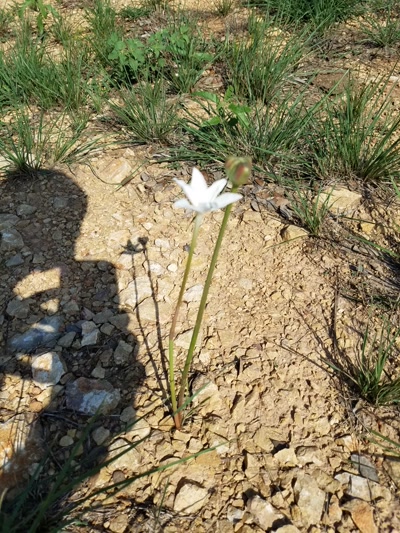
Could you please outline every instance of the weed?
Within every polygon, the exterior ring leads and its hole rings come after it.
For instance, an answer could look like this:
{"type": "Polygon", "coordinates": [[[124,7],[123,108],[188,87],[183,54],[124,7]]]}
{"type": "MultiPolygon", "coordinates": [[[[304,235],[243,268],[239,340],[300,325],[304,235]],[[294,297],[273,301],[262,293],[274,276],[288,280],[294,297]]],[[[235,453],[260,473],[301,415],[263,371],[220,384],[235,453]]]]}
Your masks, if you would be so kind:
{"type": "Polygon", "coordinates": [[[3,8],[1,9],[0,10],[0,40],[5,40],[7,39],[10,32],[10,24],[14,18],[14,16],[11,10],[8,10],[3,8]]]}
{"type": "Polygon", "coordinates": [[[236,2],[235,0],[216,0],[215,5],[216,12],[220,15],[224,17],[225,17],[234,9],[236,2]]]}
{"type": "Polygon", "coordinates": [[[37,31],[39,36],[43,36],[44,32],[44,23],[50,13],[56,18],[59,16],[57,11],[49,4],[45,4],[43,0],[25,0],[25,2],[19,7],[18,12],[19,17],[22,18],[24,17],[25,13],[28,9],[35,11],[37,13],[36,20],[37,31]]]}
{"type": "Polygon", "coordinates": [[[92,8],[86,8],[86,18],[89,24],[90,30],[90,37],[91,43],[100,62],[105,66],[109,65],[108,57],[111,51],[110,40],[114,36],[118,39],[122,39],[123,31],[117,24],[117,13],[111,5],[109,0],[95,0],[92,8]]]}
{"type": "Polygon", "coordinates": [[[309,231],[312,236],[318,236],[320,233],[324,222],[329,214],[329,210],[332,204],[331,195],[324,192],[320,186],[316,194],[313,194],[312,191],[303,189],[296,185],[294,194],[292,194],[291,204],[291,208],[297,216],[304,227],[309,231]]]}
{"type": "Polygon", "coordinates": [[[45,168],[50,168],[57,163],[71,163],[81,158],[97,144],[98,139],[93,139],[83,144],[79,142],[87,123],[87,117],[82,117],[72,122],[66,114],[62,114],[58,119],[47,121],[42,110],[37,118],[25,111],[17,111],[15,120],[9,124],[0,124],[0,152],[9,165],[7,169],[28,176],[35,176],[38,171],[45,168]]]}
{"type": "Polygon", "coordinates": [[[169,80],[173,88],[179,93],[186,93],[192,90],[201,77],[206,67],[214,61],[215,57],[210,51],[209,45],[198,30],[194,25],[183,20],[179,25],[170,27],[154,35],[149,43],[150,47],[160,50],[161,54],[165,61],[164,74],[169,80]]]}
{"type": "Polygon", "coordinates": [[[133,88],[124,90],[120,92],[120,98],[124,101],[122,105],[112,105],[112,108],[119,120],[134,137],[134,141],[138,142],[153,142],[155,141],[166,142],[178,125],[178,104],[175,102],[168,101],[164,82],[161,80],[157,80],[153,83],[146,81],[140,82],[133,88]]]}
{"type": "Polygon", "coordinates": [[[363,2],[359,0],[339,0],[335,1],[329,0],[255,0],[250,3],[262,8],[268,12],[277,14],[289,21],[296,24],[300,22],[307,24],[311,24],[314,28],[318,28],[320,31],[328,28],[337,22],[348,19],[350,16],[359,12],[360,6],[363,2]]]}
{"type": "Polygon", "coordinates": [[[377,15],[373,12],[369,13],[361,27],[362,31],[367,36],[367,41],[379,47],[389,47],[398,44],[400,41],[400,22],[396,8],[398,8],[398,2],[391,0],[386,4],[384,11],[377,15]]]}
{"type": "Polygon", "coordinates": [[[243,97],[249,102],[261,101],[268,104],[281,90],[283,85],[297,69],[300,61],[304,54],[305,48],[303,42],[306,37],[305,33],[291,37],[283,36],[281,30],[277,29],[276,20],[268,17],[262,21],[251,18],[249,25],[250,40],[248,42],[229,40],[225,48],[228,83],[233,86],[236,95],[243,97]]]}
{"type": "Polygon", "coordinates": [[[256,165],[264,170],[274,166],[282,177],[288,169],[299,169],[304,165],[303,157],[299,149],[306,128],[312,117],[312,110],[305,112],[303,105],[303,95],[301,94],[294,100],[287,99],[277,100],[267,107],[256,105],[252,107],[241,104],[237,101],[232,88],[228,88],[223,99],[216,94],[204,92],[197,93],[197,100],[206,118],[199,118],[198,113],[194,114],[187,111],[187,118],[183,123],[183,128],[189,135],[192,143],[179,149],[177,153],[177,158],[201,160],[205,162],[219,161],[222,163],[231,153],[240,153],[251,157],[256,165]]]}
{"type": "Polygon", "coordinates": [[[400,124],[400,117],[396,116],[392,118],[390,94],[384,95],[389,83],[389,77],[378,79],[361,87],[357,87],[353,82],[347,84],[343,94],[332,100],[329,95],[324,100],[319,118],[315,120],[312,134],[309,136],[310,146],[316,172],[319,176],[326,177],[336,174],[340,177],[354,175],[362,179],[376,181],[382,180],[391,176],[397,178],[400,174],[400,139],[395,137],[400,124]]]}
{"type": "Polygon", "coordinates": [[[397,343],[400,332],[399,328],[393,331],[393,326],[386,320],[380,330],[380,334],[375,334],[371,341],[368,327],[366,328],[361,348],[361,352],[357,357],[355,361],[347,360],[344,365],[329,363],[332,368],[348,378],[363,399],[376,406],[383,405],[396,404],[400,402],[400,375],[398,375],[398,358],[397,343]]]}
{"type": "Polygon", "coordinates": [[[54,17],[54,20],[50,30],[55,40],[64,47],[69,49],[75,44],[76,46],[76,36],[73,28],[71,24],[64,19],[59,13],[58,15],[54,17]]]}
{"type": "Polygon", "coordinates": [[[119,16],[127,20],[134,21],[143,17],[147,17],[151,14],[151,10],[150,7],[146,6],[140,6],[136,7],[132,6],[126,6],[119,12],[119,16]]]}

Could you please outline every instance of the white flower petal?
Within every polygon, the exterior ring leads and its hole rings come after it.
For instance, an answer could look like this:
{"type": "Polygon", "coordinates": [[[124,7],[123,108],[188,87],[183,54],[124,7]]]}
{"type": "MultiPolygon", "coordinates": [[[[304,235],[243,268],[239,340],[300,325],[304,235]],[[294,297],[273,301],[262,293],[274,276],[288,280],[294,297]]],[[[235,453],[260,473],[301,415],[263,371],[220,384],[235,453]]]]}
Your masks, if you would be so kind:
{"type": "Polygon", "coordinates": [[[239,200],[242,198],[242,195],[237,193],[224,193],[216,198],[213,203],[215,207],[213,207],[213,210],[220,209],[226,207],[226,206],[239,200]]]}
{"type": "Polygon", "coordinates": [[[179,179],[175,178],[174,179],[174,180],[181,188],[189,200],[193,205],[197,205],[199,200],[198,195],[192,188],[190,184],[187,184],[183,181],[179,179]]]}
{"type": "Polygon", "coordinates": [[[207,198],[208,196],[208,201],[213,202],[222,191],[226,185],[227,181],[226,179],[222,179],[215,181],[208,189],[207,198]]]}
{"type": "Polygon", "coordinates": [[[185,198],[183,199],[177,200],[173,205],[174,208],[182,208],[186,209],[193,210],[193,207],[191,203],[185,198]]]}
{"type": "Polygon", "coordinates": [[[207,184],[203,175],[197,168],[193,168],[192,173],[192,177],[191,181],[190,186],[193,192],[196,196],[197,198],[197,195],[202,196],[208,192],[208,188],[207,184]]]}

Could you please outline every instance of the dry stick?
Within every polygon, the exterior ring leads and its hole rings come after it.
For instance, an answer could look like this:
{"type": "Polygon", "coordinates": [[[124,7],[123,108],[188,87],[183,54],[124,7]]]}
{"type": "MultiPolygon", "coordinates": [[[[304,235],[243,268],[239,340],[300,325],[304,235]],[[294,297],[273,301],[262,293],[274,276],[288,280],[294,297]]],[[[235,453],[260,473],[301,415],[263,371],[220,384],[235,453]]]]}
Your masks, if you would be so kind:
{"type": "MultiPolygon", "coordinates": [[[[202,321],[207,300],[208,294],[223,238],[232,207],[232,203],[226,207],[226,208],[218,237],[215,246],[205,284],[200,303],[195,325],[192,336],[182,376],[181,380],[181,384],[178,401],[178,410],[177,414],[174,418],[177,429],[181,429],[183,415],[182,411],[184,403],[184,397],[188,381],[188,375],[191,365],[202,321]]],[[[232,187],[232,191],[233,193],[237,191],[238,187],[232,187]]]]}
{"type": "Polygon", "coordinates": [[[202,220],[202,215],[196,215],[191,244],[185,270],[179,295],[169,334],[169,381],[171,397],[172,408],[175,424],[177,424],[178,420],[177,406],[175,385],[174,372],[174,343],[176,326],[180,309],[182,303],[193,256],[196,245],[198,235],[202,220]]]}

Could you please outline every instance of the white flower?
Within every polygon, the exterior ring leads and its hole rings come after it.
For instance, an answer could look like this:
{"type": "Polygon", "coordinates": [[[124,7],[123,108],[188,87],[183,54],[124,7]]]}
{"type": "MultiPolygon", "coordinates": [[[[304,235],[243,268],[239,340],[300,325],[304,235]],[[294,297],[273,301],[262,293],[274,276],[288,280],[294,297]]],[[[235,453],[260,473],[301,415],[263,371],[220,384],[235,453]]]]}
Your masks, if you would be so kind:
{"type": "Polygon", "coordinates": [[[209,188],[202,174],[197,168],[193,168],[191,182],[188,184],[181,180],[175,178],[174,181],[181,187],[187,198],[179,200],[174,203],[174,207],[179,208],[184,208],[195,212],[201,214],[214,211],[223,208],[232,203],[241,199],[242,195],[235,193],[226,193],[220,194],[226,185],[227,179],[222,179],[215,181],[209,188]]]}

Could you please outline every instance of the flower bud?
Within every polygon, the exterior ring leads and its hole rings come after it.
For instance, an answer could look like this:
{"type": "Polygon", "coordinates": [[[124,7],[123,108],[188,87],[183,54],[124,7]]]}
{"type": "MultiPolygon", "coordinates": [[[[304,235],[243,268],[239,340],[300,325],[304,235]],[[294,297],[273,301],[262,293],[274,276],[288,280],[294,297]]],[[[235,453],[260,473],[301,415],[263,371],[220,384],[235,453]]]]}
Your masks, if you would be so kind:
{"type": "Polygon", "coordinates": [[[225,168],[226,172],[228,178],[235,187],[241,186],[247,183],[249,177],[250,177],[252,166],[251,157],[237,157],[233,156],[228,158],[225,164],[225,168]]]}

